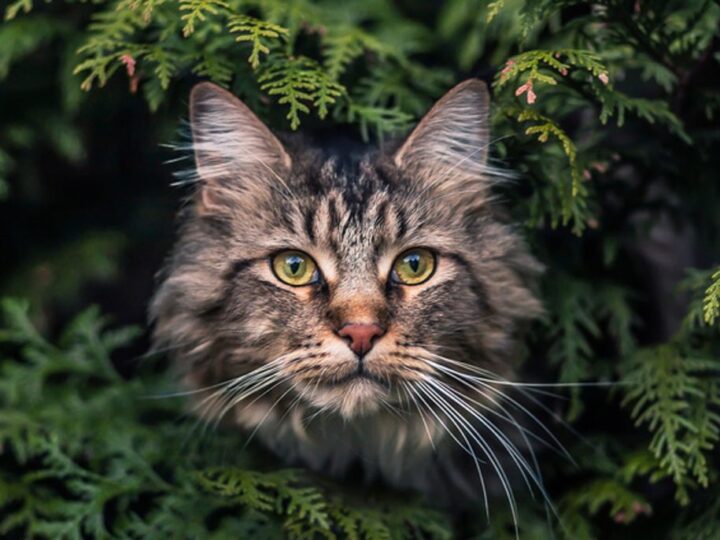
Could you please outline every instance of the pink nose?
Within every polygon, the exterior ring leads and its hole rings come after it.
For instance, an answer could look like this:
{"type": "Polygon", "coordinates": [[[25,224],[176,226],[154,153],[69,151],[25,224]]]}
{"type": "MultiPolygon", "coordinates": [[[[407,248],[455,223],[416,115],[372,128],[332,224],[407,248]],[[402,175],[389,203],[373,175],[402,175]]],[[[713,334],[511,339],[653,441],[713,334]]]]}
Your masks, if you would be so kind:
{"type": "Polygon", "coordinates": [[[337,332],[340,337],[350,338],[350,348],[358,355],[362,357],[371,350],[374,340],[384,334],[383,328],[377,324],[355,323],[347,323],[337,332]]]}

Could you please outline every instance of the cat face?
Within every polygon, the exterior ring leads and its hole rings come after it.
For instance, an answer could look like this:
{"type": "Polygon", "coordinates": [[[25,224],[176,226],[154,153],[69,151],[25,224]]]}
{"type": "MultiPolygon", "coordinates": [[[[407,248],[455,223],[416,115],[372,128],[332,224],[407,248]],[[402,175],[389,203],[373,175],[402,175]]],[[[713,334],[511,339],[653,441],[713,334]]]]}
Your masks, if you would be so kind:
{"type": "Polygon", "coordinates": [[[413,409],[413,386],[429,376],[447,377],[437,366],[460,362],[510,377],[518,322],[538,314],[540,307],[529,286],[538,267],[510,225],[501,220],[491,198],[492,183],[498,178],[487,165],[487,91],[481,81],[467,80],[438,102],[397,150],[341,157],[297,144],[283,146],[244,104],[222,89],[203,82],[191,95],[191,117],[198,189],[186,210],[181,236],[152,305],[156,343],[173,351],[195,388],[230,381],[232,397],[209,404],[210,414],[221,415],[246,401],[271,395],[280,408],[303,406],[338,413],[346,418],[373,413],[383,406],[413,409]]]}

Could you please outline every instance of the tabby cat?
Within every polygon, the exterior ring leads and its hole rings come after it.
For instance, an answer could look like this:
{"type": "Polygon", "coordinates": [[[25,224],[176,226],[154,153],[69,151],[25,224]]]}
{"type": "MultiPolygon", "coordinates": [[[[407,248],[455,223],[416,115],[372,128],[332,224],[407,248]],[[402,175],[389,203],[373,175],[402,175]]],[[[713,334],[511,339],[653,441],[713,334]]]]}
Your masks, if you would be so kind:
{"type": "Polygon", "coordinates": [[[284,144],[237,98],[211,83],[199,83],[191,92],[190,109],[196,190],[183,211],[180,236],[163,272],[151,308],[156,348],[169,350],[195,400],[197,413],[210,422],[225,421],[251,432],[283,459],[338,476],[359,463],[368,477],[431,494],[434,500],[484,496],[494,479],[508,493],[512,468],[539,483],[536,471],[520,448],[526,433],[512,417],[519,404],[506,401],[522,326],[543,311],[532,287],[540,267],[493,198],[493,187],[504,177],[488,165],[488,92],[483,82],[469,79],[453,88],[431,109],[401,145],[343,155],[289,138],[284,144]]]}

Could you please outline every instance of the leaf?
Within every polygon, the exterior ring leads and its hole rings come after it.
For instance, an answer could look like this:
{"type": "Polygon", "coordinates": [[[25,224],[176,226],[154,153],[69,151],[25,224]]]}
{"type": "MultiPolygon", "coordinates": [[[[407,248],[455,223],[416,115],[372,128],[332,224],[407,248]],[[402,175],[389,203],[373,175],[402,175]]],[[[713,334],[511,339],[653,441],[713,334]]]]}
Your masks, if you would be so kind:
{"type": "Polygon", "coordinates": [[[205,52],[201,55],[199,62],[193,67],[193,72],[199,76],[208,78],[224,87],[228,86],[232,79],[234,70],[233,64],[227,59],[219,55],[212,55],[205,52]]]}
{"type": "Polygon", "coordinates": [[[565,178],[553,178],[551,183],[546,188],[548,193],[544,194],[544,200],[540,200],[538,206],[540,210],[551,214],[553,228],[559,224],[566,225],[573,223],[573,233],[580,235],[585,227],[588,215],[589,192],[582,178],[577,159],[577,147],[568,135],[554,120],[529,108],[514,108],[508,107],[505,112],[515,118],[517,122],[522,123],[531,122],[532,124],[523,130],[526,135],[536,136],[537,141],[544,144],[553,139],[558,142],[567,161],[570,172],[565,178]]]}
{"type": "Polygon", "coordinates": [[[260,53],[267,54],[271,51],[265,40],[273,40],[286,39],[289,32],[288,29],[273,23],[261,20],[245,15],[234,15],[229,18],[228,28],[232,34],[240,34],[235,38],[237,42],[250,42],[252,46],[252,50],[248,60],[251,66],[255,69],[260,65],[260,53]]]}
{"type": "Polygon", "coordinates": [[[205,21],[209,16],[216,15],[229,7],[228,3],[224,0],[179,0],[179,10],[183,13],[181,18],[184,23],[182,31],[186,38],[195,32],[197,24],[205,21]]]}
{"type": "Polygon", "coordinates": [[[45,17],[37,16],[13,20],[9,20],[0,26],[0,80],[6,78],[12,65],[42,46],[65,30],[64,23],[45,17]]]}
{"type": "Polygon", "coordinates": [[[122,9],[100,12],[93,14],[93,20],[88,27],[88,36],[85,42],[77,51],[83,60],[74,68],[73,74],[86,74],[81,84],[83,90],[88,91],[95,85],[102,87],[106,84],[108,79],[122,66],[120,59],[123,55],[138,57],[145,51],[144,47],[129,43],[129,39],[138,29],[143,27],[147,24],[139,10],[122,9]]]}
{"type": "Polygon", "coordinates": [[[331,29],[323,41],[323,48],[324,66],[329,77],[337,81],[354,59],[359,57],[366,51],[372,51],[382,56],[392,54],[393,49],[359,27],[343,25],[338,25],[331,29]]]}
{"type": "Polygon", "coordinates": [[[595,90],[601,103],[600,121],[604,124],[612,117],[616,117],[616,124],[621,127],[624,123],[626,110],[651,124],[660,123],[664,125],[673,133],[688,144],[693,143],[680,120],[670,109],[667,103],[661,100],[652,100],[641,98],[632,98],[616,90],[603,87],[596,87],[595,90]]]}
{"type": "Polygon", "coordinates": [[[396,108],[374,107],[376,106],[363,105],[354,101],[350,101],[347,106],[347,115],[346,117],[349,122],[359,122],[361,134],[364,140],[369,140],[370,136],[370,130],[373,130],[378,140],[382,141],[386,134],[395,134],[404,132],[409,128],[415,117],[396,108]]]}
{"type": "Polygon", "coordinates": [[[651,507],[644,497],[629,489],[621,482],[611,478],[594,480],[586,483],[580,488],[569,492],[563,499],[561,503],[561,514],[568,514],[576,513],[583,511],[592,516],[597,514],[603,509],[607,511],[607,515],[615,521],[624,524],[631,523],[641,516],[651,513],[651,507]]]}
{"type": "Polygon", "coordinates": [[[486,21],[489,23],[497,16],[504,7],[505,1],[503,0],[495,0],[489,3],[486,17],[486,21]]]}
{"type": "Polygon", "coordinates": [[[607,77],[607,68],[601,60],[599,55],[589,50],[575,49],[556,49],[554,50],[534,50],[525,52],[508,59],[503,70],[497,73],[493,86],[500,91],[511,81],[523,76],[523,83],[532,85],[538,83],[549,85],[556,85],[565,77],[571,75],[570,69],[580,69],[588,73],[595,78],[607,77]]]}
{"type": "Polygon", "coordinates": [[[310,113],[310,106],[316,107],[319,116],[323,118],[327,113],[329,105],[335,103],[337,97],[341,96],[345,91],[343,86],[331,80],[316,62],[306,57],[274,58],[270,65],[264,68],[258,79],[261,89],[272,96],[279,96],[278,103],[289,106],[287,117],[292,129],[297,129],[300,123],[299,113],[310,113]]]}
{"type": "Polygon", "coordinates": [[[707,288],[703,302],[703,314],[705,322],[709,325],[713,325],[716,320],[720,319],[720,269],[719,267],[712,276],[712,284],[707,288]]]}
{"type": "Polygon", "coordinates": [[[683,505],[689,502],[688,489],[694,479],[705,487],[708,483],[708,462],[705,454],[713,449],[720,438],[720,417],[717,413],[720,400],[716,381],[705,379],[720,367],[716,361],[695,356],[686,356],[672,343],[653,348],[641,350],[630,359],[625,382],[627,386],[623,404],[631,408],[630,413],[637,426],[644,425],[653,433],[649,448],[659,462],[659,467],[673,479],[677,488],[676,497],[683,505]]]}
{"type": "Polygon", "coordinates": [[[153,46],[147,50],[145,58],[155,64],[154,74],[156,75],[162,89],[167,90],[176,68],[172,60],[171,55],[160,46],[153,46]]]}
{"type": "Polygon", "coordinates": [[[27,14],[32,10],[33,6],[33,0],[16,0],[12,2],[6,7],[4,16],[6,21],[10,21],[16,18],[21,11],[27,14]]]}

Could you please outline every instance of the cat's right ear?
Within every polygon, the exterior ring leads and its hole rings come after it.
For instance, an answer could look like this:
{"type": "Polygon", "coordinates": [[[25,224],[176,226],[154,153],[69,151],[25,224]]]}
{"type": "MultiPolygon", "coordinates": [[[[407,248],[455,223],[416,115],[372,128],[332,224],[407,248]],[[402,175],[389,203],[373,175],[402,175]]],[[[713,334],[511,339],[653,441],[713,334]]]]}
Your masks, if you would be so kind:
{"type": "Polygon", "coordinates": [[[241,101],[229,92],[211,83],[205,82],[195,85],[190,96],[190,119],[197,174],[202,184],[199,192],[198,207],[201,212],[210,212],[221,204],[230,189],[236,194],[254,189],[252,185],[246,185],[247,181],[261,177],[277,177],[289,172],[291,165],[291,158],[278,140],[255,114],[241,101]]]}
{"type": "Polygon", "coordinates": [[[489,94],[485,83],[476,79],[470,79],[459,84],[446,93],[430,110],[413,130],[393,157],[395,166],[409,177],[441,192],[457,195],[457,202],[481,201],[489,186],[489,168],[487,164],[489,141],[489,94]],[[476,193],[481,197],[471,197],[470,193],[476,193]]]}

